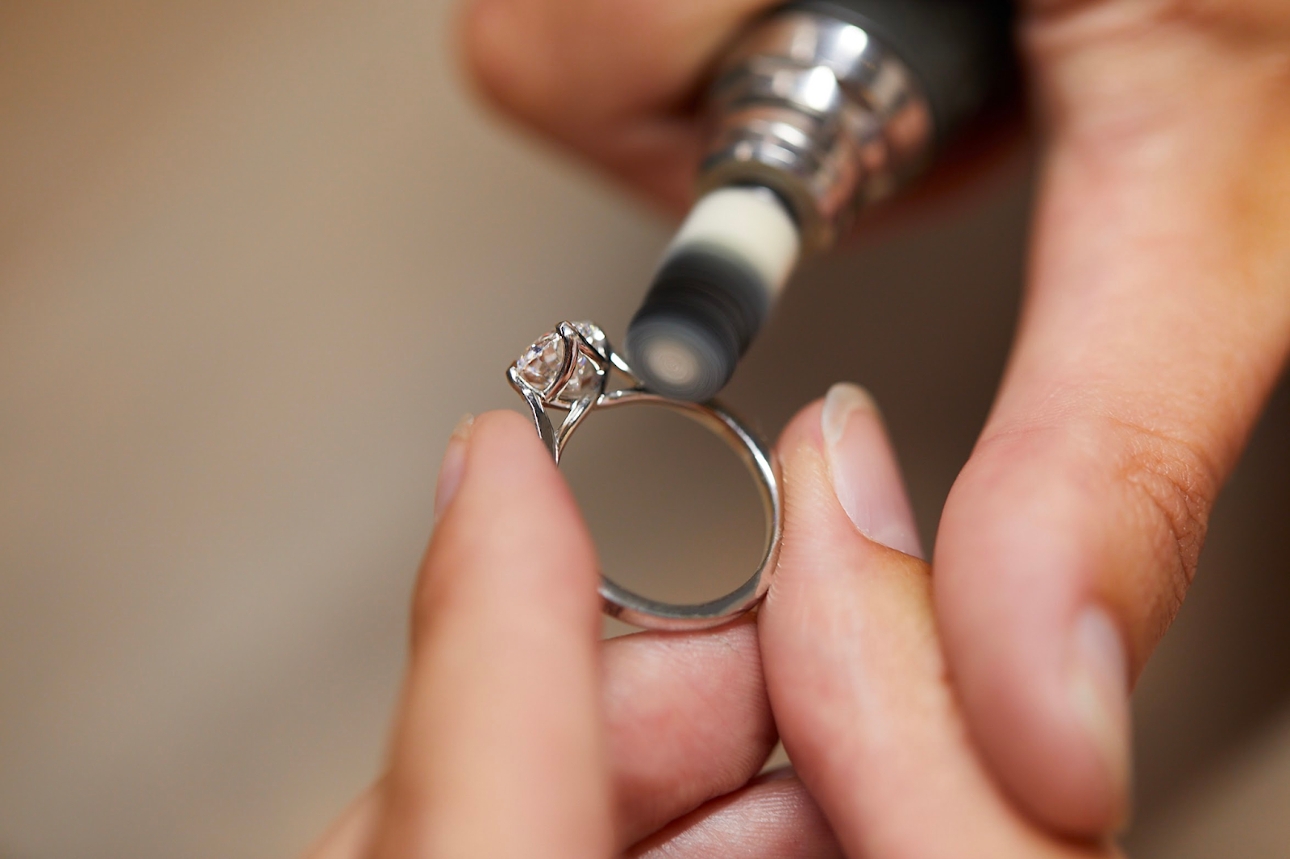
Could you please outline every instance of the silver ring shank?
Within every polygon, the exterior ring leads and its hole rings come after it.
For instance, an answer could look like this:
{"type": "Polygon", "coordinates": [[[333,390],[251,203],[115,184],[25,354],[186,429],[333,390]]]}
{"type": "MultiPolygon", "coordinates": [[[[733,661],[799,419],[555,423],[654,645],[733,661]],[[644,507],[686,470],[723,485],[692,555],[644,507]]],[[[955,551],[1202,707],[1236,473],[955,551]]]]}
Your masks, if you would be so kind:
{"type": "Polygon", "coordinates": [[[602,574],[599,590],[605,613],[631,624],[652,629],[673,630],[699,629],[719,625],[753,608],[767,592],[778,556],[783,526],[783,515],[778,462],[757,437],[736,418],[716,403],[698,404],[668,399],[646,391],[626,389],[601,395],[596,404],[597,409],[637,404],[661,406],[685,415],[716,434],[736,453],[755,478],[765,516],[766,538],[762,559],[753,575],[739,588],[717,599],[697,604],[673,604],[651,599],[624,588],[602,574]]]}

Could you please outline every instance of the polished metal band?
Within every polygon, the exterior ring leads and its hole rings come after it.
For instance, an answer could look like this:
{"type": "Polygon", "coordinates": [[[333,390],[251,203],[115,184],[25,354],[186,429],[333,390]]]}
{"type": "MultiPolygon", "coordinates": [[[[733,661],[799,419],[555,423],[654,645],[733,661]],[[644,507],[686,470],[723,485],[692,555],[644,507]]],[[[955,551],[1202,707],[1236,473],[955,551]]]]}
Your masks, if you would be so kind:
{"type": "Polygon", "coordinates": [[[538,432],[557,464],[573,432],[593,410],[633,405],[656,405],[688,416],[721,438],[737,455],[754,476],[765,513],[766,540],[762,559],[753,575],[739,588],[717,599],[697,604],[673,604],[652,599],[630,591],[601,575],[600,593],[605,613],[640,627],[669,630],[699,629],[723,624],[754,607],[766,593],[778,556],[783,527],[783,512],[778,465],[774,456],[758,436],[716,402],[699,404],[666,398],[642,388],[623,357],[614,351],[600,328],[590,322],[565,322],[539,339],[507,370],[507,379],[528,404],[538,432]],[[632,386],[614,390],[606,389],[611,368],[627,376],[632,386]],[[568,412],[558,428],[552,424],[548,411],[551,407],[568,412]]]}

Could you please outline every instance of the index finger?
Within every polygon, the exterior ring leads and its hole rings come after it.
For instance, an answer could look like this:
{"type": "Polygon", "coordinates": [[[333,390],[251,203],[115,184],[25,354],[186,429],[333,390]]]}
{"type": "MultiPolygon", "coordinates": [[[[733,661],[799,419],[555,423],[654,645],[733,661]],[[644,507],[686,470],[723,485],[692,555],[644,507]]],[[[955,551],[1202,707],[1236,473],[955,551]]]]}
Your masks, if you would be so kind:
{"type": "Polygon", "coordinates": [[[375,856],[496,857],[570,857],[610,855],[612,841],[609,780],[598,693],[599,606],[595,552],[570,493],[532,429],[516,413],[498,412],[482,415],[446,455],[441,483],[456,487],[443,512],[424,563],[415,598],[411,658],[394,735],[375,856]]]}
{"type": "Polygon", "coordinates": [[[597,0],[476,0],[466,8],[462,30],[467,68],[482,91],[502,109],[549,136],[571,147],[679,210],[691,197],[695,169],[704,146],[700,129],[689,114],[695,90],[714,55],[741,23],[772,4],[767,0],[630,0],[608,3],[597,0]]]}
{"type": "Polygon", "coordinates": [[[786,538],[777,576],[759,620],[767,686],[784,742],[802,781],[823,810],[847,854],[866,857],[987,856],[997,859],[1108,859],[1115,854],[1109,846],[1053,838],[1029,821],[1002,795],[974,752],[942,657],[932,611],[931,582],[925,562],[888,546],[899,544],[913,527],[904,508],[904,492],[877,412],[858,396],[846,403],[835,388],[829,400],[848,409],[811,406],[788,427],[780,444],[787,494],[786,538]]]}

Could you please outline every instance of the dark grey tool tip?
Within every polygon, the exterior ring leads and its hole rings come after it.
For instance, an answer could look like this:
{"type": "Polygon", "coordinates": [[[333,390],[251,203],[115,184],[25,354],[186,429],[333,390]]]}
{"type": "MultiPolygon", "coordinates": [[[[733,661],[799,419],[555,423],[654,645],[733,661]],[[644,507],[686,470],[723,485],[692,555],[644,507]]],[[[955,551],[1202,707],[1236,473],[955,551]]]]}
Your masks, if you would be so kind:
{"type": "Polygon", "coordinates": [[[649,388],[665,396],[699,402],[712,398],[730,379],[738,362],[766,316],[770,299],[767,289],[754,269],[719,249],[692,247],[677,252],[662,266],[647,297],[628,328],[625,347],[635,369],[649,388]]]}
{"type": "Polygon", "coordinates": [[[695,402],[704,402],[715,396],[732,376],[738,359],[737,347],[714,326],[693,315],[664,312],[654,312],[647,314],[638,314],[628,329],[625,348],[632,361],[632,368],[650,390],[668,397],[695,402]]]}

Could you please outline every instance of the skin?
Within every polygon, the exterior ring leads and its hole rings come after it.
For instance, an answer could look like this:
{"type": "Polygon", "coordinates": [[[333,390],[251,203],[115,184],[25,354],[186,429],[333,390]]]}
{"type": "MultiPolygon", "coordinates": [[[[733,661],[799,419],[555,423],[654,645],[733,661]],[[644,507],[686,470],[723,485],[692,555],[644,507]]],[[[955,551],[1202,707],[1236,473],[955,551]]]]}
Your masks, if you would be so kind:
{"type": "Polygon", "coordinates": [[[384,774],[307,854],[314,859],[349,857],[561,857],[609,855],[754,778],[776,739],[761,675],[755,625],[748,618],[704,635],[638,635],[601,644],[595,551],[571,494],[530,425],[514,412],[484,414],[450,443],[440,477],[440,515],[414,594],[409,662],[384,774]]]}
{"type": "MultiPolygon", "coordinates": [[[[1040,147],[1039,184],[1023,313],[1008,367],[987,425],[949,497],[935,545],[933,601],[947,661],[978,753],[1014,802],[1047,826],[1089,837],[1123,824],[1129,793],[1127,691],[1178,609],[1196,568],[1210,509],[1290,351],[1290,9],[1283,0],[1032,0],[1022,4],[1018,34],[1040,147]],[[1104,676],[1123,675],[1119,688],[1087,696],[1074,685],[1080,658],[1078,622],[1091,611],[1103,619],[1104,676]]],[[[503,111],[677,213],[687,205],[702,138],[692,110],[710,61],[747,19],[768,5],[757,0],[477,0],[464,9],[461,34],[465,66],[481,92],[503,111]]]]}
{"type": "MultiPolygon", "coordinates": [[[[787,506],[785,552],[758,622],[748,617],[716,630],[679,634],[644,633],[603,643],[598,640],[597,566],[590,538],[567,488],[526,420],[508,411],[484,415],[451,443],[440,483],[450,485],[416,588],[409,662],[384,774],[306,854],[307,859],[367,859],[515,857],[682,859],[755,857],[889,859],[978,856],[1000,859],[1103,859],[1117,855],[1111,846],[1066,841],[1035,826],[994,784],[967,735],[956,694],[948,682],[935,626],[927,563],[870,539],[852,522],[834,490],[837,451],[826,451],[819,402],[800,413],[780,441],[787,506]],[[770,704],[798,770],[756,776],[775,739],[770,704]]],[[[850,413],[844,443],[848,464],[882,478],[864,499],[867,521],[914,533],[903,488],[878,413],[863,407],[850,413]]]]}

